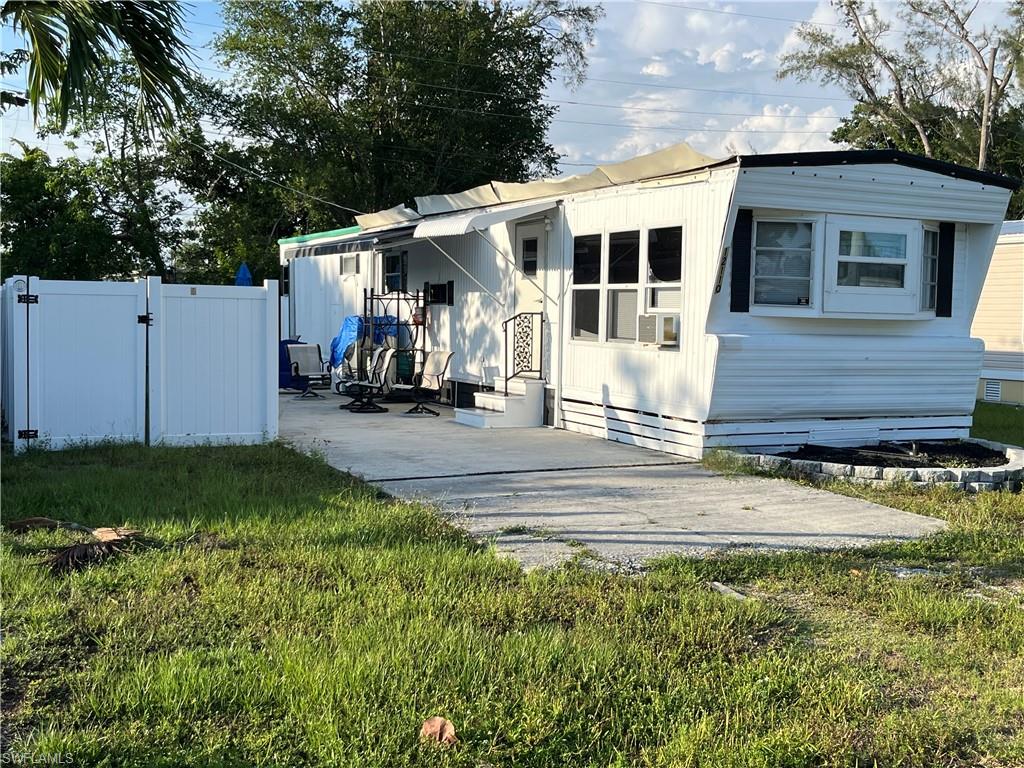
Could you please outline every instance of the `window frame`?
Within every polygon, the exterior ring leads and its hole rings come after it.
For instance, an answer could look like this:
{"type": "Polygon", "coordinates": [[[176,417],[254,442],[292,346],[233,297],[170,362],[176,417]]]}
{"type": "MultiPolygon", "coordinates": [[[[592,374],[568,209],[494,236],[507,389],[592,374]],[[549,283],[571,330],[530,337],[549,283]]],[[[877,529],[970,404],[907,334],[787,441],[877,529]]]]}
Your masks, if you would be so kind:
{"type": "Polygon", "coordinates": [[[925,222],[922,226],[921,257],[921,271],[920,288],[921,292],[919,306],[921,311],[934,315],[937,304],[939,245],[940,231],[938,225],[925,222]],[[934,255],[928,254],[925,249],[928,242],[928,233],[934,233],[935,251],[934,255]],[[935,261],[936,280],[932,283],[929,279],[928,263],[931,259],[935,261]],[[929,307],[927,304],[932,286],[936,290],[935,299],[929,307]]]}
{"type": "Polygon", "coordinates": [[[912,315],[920,312],[920,282],[923,248],[923,228],[919,219],[899,219],[883,217],[837,215],[829,214],[826,218],[826,241],[824,255],[825,284],[823,310],[827,314],[839,313],[869,316],[874,315],[912,315]],[[842,258],[838,252],[841,231],[864,232],[905,235],[906,249],[904,259],[882,258],[842,258]],[[899,288],[874,286],[844,286],[838,284],[838,265],[841,260],[861,263],[900,264],[904,266],[903,286],[899,288]]]}
{"type": "Polygon", "coordinates": [[[397,252],[391,251],[383,251],[381,258],[381,276],[383,293],[388,293],[392,292],[388,285],[388,277],[392,275],[399,275],[399,286],[396,292],[403,293],[408,293],[408,251],[403,249],[397,252]],[[388,271],[388,259],[390,255],[399,258],[399,272],[388,271]]]}
{"type": "Polygon", "coordinates": [[[586,232],[572,235],[570,248],[572,273],[569,285],[570,293],[569,318],[569,341],[575,343],[590,344],[603,342],[604,302],[602,297],[605,275],[604,268],[607,232],[586,232]],[[575,258],[575,241],[579,238],[594,238],[598,238],[598,278],[596,282],[576,283],[575,258]],[[598,306],[597,331],[594,337],[583,337],[575,335],[576,292],[595,291],[598,296],[598,306]]]}
{"type": "Polygon", "coordinates": [[[672,222],[660,223],[652,223],[643,227],[641,231],[641,299],[638,305],[640,314],[671,315],[681,315],[683,306],[683,298],[682,289],[684,281],[683,276],[685,266],[686,244],[686,228],[684,222],[676,220],[672,222]],[[649,256],[650,240],[650,231],[679,228],[680,232],[680,272],[678,281],[655,282],[651,280],[649,256]],[[651,297],[652,289],[662,289],[673,290],[677,291],[678,305],[677,309],[668,309],[658,308],[651,305],[651,297]]]}
{"type": "Polygon", "coordinates": [[[635,228],[610,229],[604,234],[601,264],[601,304],[603,308],[604,319],[602,324],[603,338],[606,342],[620,344],[634,344],[638,343],[639,316],[642,305],[641,287],[646,263],[643,252],[644,228],[639,226],[635,228]],[[611,254],[610,249],[612,236],[630,234],[636,232],[637,237],[636,252],[637,268],[636,283],[611,283],[611,254]],[[634,314],[633,338],[625,338],[611,335],[612,311],[611,295],[613,291],[633,291],[636,296],[634,314]]]}
{"type": "Polygon", "coordinates": [[[340,273],[342,277],[346,277],[359,274],[360,270],[360,262],[358,250],[353,252],[345,253],[340,253],[340,273]],[[354,261],[354,269],[346,269],[346,260],[350,260],[354,261]]]}
{"type": "Polygon", "coordinates": [[[821,217],[802,215],[773,215],[767,213],[753,216],[750,245],[749,305],[750,311],[769,313],[776,312],[788,314],[794,312],[802,315],[816,313],[819,305],[818,294],[818,276],[820,271],[817,265],[820,261],[822,249],[820,240],[823,228],[821,217]],[[762,223],[809,224],[811,228],[808,283],[808,301],[807,305],[763,303],[757,302],[755,288],[757,253],[757,227],[762,223]]]}

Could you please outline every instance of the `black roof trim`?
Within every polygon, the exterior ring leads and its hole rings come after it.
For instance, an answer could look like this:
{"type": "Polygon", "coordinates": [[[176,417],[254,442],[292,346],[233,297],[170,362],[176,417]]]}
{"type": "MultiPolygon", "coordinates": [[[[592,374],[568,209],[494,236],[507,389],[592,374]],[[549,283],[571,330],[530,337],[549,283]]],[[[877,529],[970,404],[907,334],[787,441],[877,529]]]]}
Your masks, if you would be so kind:
{"type": "Polygon", "coordinates": [[[947,176],[1000,187],[1014,191],[1021,187],[1022,181],[1013,178],[895,150],[842,150],[810,152],[751,155],[742,155],[737,158],[741,167],[753,168],[764,167],[850,165],[894,163],[947,176]]]}

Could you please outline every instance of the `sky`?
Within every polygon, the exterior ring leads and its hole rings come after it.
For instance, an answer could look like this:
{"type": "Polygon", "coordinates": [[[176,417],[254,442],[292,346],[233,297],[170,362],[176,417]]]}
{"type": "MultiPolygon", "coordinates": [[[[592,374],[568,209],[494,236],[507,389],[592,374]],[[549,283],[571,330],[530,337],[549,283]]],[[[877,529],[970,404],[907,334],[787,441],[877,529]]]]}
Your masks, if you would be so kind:
{"type": "MultiPolygon", "coordinates": [[[[559,78],[551,87],[546,97],[559,108],[548,137],[562,158],[561,173],[584,173],[596,163],[620,160],[683,141],[710,156],[723,157],[736,153],[806,151],[834,148],[828,134],[852,108],[853,102],[838,88],[775,78],[780,55],[796,47],[795,28],[803,21],[832,26],[838,21],[828,0],[813,2],[702,2],[698,0],[615,0],[603,3],[606,15],[597,28],[585,83],[571,92],[559,78]]],[[[217,3],[197,2],[189,8],[188,39],[203,74],[212,75],[220,69],[209,44],[221,25],[217,3]]],[[[3,147],[8,149],[11,136],[49,147],[52,153],[62,153],[60,139],[35,140],[27,110],[12,110],[3,117],[3,147]]],[[[1006,11],[1002,2],[986,2],[978,10],[979,21],[998,20],[1006,11]]],[[[4,80],[9,85],[24,82],[23,78],[4,80]]]]}

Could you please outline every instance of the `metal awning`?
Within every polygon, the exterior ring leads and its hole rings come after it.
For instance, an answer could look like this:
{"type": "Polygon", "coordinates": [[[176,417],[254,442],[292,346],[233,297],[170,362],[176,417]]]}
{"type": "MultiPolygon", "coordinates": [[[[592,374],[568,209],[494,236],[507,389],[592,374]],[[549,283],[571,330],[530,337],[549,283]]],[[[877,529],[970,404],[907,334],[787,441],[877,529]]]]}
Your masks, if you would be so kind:
{"type": "Polygon", "coordinates": [[[428,238],[463,235],[474,230],[483,230],[494,225],[544,212],[557,206],[558,200],[548,200],[505,206],[495,209],[478,209],[471,211],[437,217],[425,220],[417,224],[413,233],[414,238],[428,238]]]}

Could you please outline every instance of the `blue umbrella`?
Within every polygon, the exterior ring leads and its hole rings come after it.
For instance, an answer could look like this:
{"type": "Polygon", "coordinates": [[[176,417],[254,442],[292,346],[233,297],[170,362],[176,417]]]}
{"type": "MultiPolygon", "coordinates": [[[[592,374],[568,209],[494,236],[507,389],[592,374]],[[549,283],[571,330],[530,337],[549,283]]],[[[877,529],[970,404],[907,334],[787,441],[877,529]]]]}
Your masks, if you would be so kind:
{"type": "Polygon", "coordinates": [[[252,275],[247,265],[244,261],[240,266],[236,274],[235,283],[236,286],[252,286],[252,275]]]}

